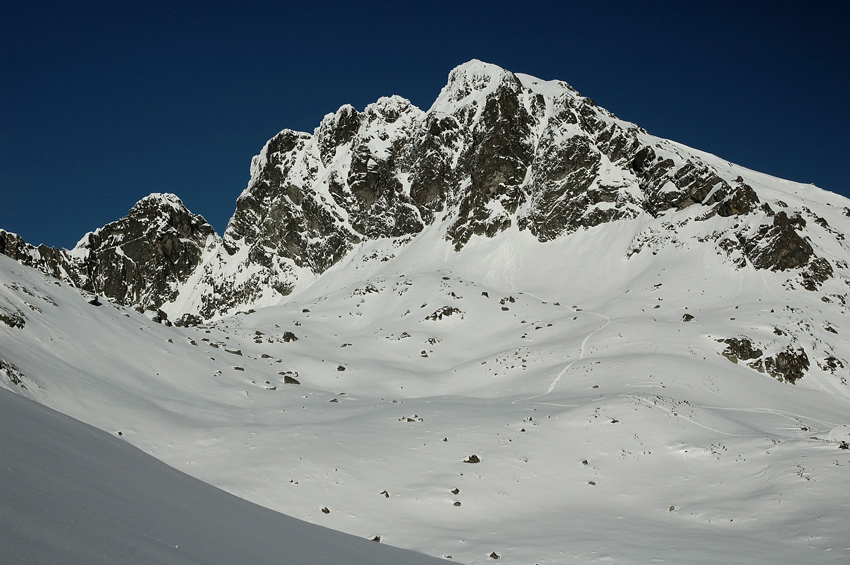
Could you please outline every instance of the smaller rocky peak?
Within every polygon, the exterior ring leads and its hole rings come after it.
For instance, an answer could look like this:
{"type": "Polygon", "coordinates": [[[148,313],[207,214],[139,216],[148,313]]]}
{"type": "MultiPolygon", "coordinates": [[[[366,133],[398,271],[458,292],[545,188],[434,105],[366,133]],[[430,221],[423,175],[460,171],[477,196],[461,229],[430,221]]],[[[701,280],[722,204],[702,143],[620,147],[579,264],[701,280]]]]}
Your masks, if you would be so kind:
{"type": "Polygon", "coordinates": [[[88,234],[77,244],[77,248],[96,249],[126,244],[143,237],[148,239],[160,237],[166,232],[173,233],[176,237],[193,239],[201,242],[216,232],[201,215],[192,214],[177,195],[166,193],[154,193],[139,200],[129,211],[125,217],[88,234]]]}
{"type": "Polygon", "coordinates": [[[300,146],[312,138],[311,134],[305,132],[301,132],[289,129],[284,129],[268,141],[264,148],[268,154],[278,154],[287,153],[300,146]]]}
{"type": "Polygon", "coordinates": [[[353,123],[359,123],[360,114],[351,104],[344,104],[334,113],[329,113],[325,115],[319,127],[321,129],[333,129],[344,128],[353,123]]]}
{"type": "Polygon", "coordinates": [[[122,304],[157,308],[177,295],[179,286],[184,283],[201,261],[204,250],[211,238],[217,239],[214,229],[203,217],[192,213],[176,195],[155,193],[140,200],[129,210],[128,215],[86,235],[71,253],[72,258],[67,268],[75,285],[85,290],[105,296],[122,304]]]}
{"type": "Polygon", "coordinates": [[[0,229],[0,253],[7,256],[28,266],[33,266],[34,252],[33,254],[34,247],[24,241],[20,235],[0,229]]]}

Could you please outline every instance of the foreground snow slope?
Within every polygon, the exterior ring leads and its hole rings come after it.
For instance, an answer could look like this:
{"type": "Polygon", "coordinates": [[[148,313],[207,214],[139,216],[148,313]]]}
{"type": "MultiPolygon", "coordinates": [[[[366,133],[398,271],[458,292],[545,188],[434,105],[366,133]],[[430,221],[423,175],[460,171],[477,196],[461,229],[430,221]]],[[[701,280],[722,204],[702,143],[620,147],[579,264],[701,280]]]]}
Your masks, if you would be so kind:
{"type": "Polygon", "coordinates": [[[4,454],[0,471],[0,544],[3,564],[167,564],[285,563],[289,564],[346,563],[369,565],[380,563],[422,565],[439,562],[427,556],[374,543],[300,521],[239,499],[165,465],[121,440],[6,390],[0,390],[0,453],[4,454]]]}
{"type": "Polygon", "coordinates": [[[484,563],[494,553],[509,564],[615,561],[644,564],[655,559],[683,563],[845,563],[850,556],[849,452],[839,448],[850,423],[846,370],[827,361],[850,359],[850,346],[841,337],[849,328],[840,280],[827,280],[819,293],[792,287],[786,273],[732,268],[723,256],[669,243],[626,257],[640,229],[664,234],[663,217],[652,222],[607,224],[544,245],[511,228],[493,238],[475,238],[459,253],[433,228],[411,242],[389,239],[366,242],[308,286],[297,288],[284,304],[227,317],[198,328],[166,327],[114,304],[89,305],[77,290],[0,256],[0,297],[7,312],[17,312],[24,325],[0,324],[0,382],[22,394],[117,435],[180,470],[261,505],[362,537],[470,563],[484,563]],[[794,385],[774,378],[739,352],[737,360],[719,340],[746,336],[764,360],[794,346],[805,351],[811,366],[794,385]]]}

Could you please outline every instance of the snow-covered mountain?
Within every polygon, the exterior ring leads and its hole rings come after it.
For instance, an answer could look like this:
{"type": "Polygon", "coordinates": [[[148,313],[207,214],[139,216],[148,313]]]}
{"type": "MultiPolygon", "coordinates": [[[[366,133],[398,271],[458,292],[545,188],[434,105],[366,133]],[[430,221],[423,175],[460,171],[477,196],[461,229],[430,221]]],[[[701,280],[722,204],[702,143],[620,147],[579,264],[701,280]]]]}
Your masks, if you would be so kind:
{"type": "Polygon", "coordinates": [[[497,558],[509,563],[616,562],[843,562],[850,558],[847,478],[850,413],[848,318],[850,200],[818,188],[770,177],[651,134],[606,112],[562,82],[543,81],[474,60],[451,71],[448,83],[426,113],[399,97],[384,98],[360,112],[347,105],[326,117],[313,134],[283,130],[252,161],[251,179],[222,238],[171,195],[152,195],[138,203],[127,217],[84,237],[73,251],[35,248],[1,231],[0,262],[0,385],[117,435],[184,472],[264,506],[363,537],[471,563],[497,558]]]}
{"type": "Polygon", "coordinates": [[[638,126],[618,119],[561,81],[543,81],[473,60],[453,70],[433,106],[425,113],[401,97],[382,98],[360,112],[347,105],[325,118],[313,134],[285,130],[269,140],[252,162],[250,181],[222,238],[218,238],[202,217],[191,214],[174,195],[154,194],[137,203],[125,218],[85,236],[72,251],[30,247],[13,234],[0,231],[0,252],[123,304],[163,310],[174,317],[187,313],[209,319],[252,306],[273,304],[342,260],[365,241],[396,237],[402,245],[429,227],[436,228],[459,251],[475,236],[491,237],[511,229],[526,231],[542,244],[593,227],[615,223],[642,227],[626,254],[632,255],[671,238],[654,230],[660,224],[665,232],[676,232],[681,245],[713,251],[738,267],[787,271],[796,282],[813,291],[845,264],[829,260],[842,245],[841,232],[831,226],[850,214],[844,200],[811,187],[763,176],[707,154],[652,136],[638,126]]]}

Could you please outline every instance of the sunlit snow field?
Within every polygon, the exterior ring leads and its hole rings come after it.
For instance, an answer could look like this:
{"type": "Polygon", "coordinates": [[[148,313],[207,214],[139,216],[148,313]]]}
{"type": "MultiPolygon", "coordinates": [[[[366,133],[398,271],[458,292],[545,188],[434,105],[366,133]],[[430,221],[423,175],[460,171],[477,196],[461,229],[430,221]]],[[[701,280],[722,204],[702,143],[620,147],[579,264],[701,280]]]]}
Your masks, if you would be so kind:
{"type": "Polygon", "coordinates": [[[838,448],[850,432],[850,395],[841,375],[821,371],[813,357],[811,370],[795,386],[726,359],[720,339],[745,334],[769,346],[776,329],[808,339],[806,346],[850,357],[844,306],[820,300],[823,293],[783,290],[784,274],[734,268],[719,255],[672,245],[627,256],[639,224],[623,222],[580,232],[544,246],[513,228],[493,239],[475,238],[458,254],[432,229],[408,244],[386,240],[369,243],[279,305],[230,316],[196,328],[166,327],[141,314],[106,303],[94,307],[76,290],[0,256],[0,299],[26,316],[23,329],[0,325],[0,356],[21,370],[25,390],[0,374],[0,384],[108,432],[184,472],[262,506],[354,535],[466,563],[485,563],[497,556],[505,563],[845,563],[850,557],[850,451],[838,448]]]}

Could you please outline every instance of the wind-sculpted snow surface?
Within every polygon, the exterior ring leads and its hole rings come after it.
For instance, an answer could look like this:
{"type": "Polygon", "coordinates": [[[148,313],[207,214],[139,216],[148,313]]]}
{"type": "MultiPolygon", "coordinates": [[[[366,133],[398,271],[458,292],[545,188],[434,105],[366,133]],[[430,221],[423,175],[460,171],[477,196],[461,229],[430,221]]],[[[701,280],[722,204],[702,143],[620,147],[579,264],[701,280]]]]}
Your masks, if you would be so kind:
{"type": "Polygon", "coordinates": [[[270,508],[362,537],[475,564],[498,558],[516,564],[610,561],[621,563],[842,563],[850,560],[847,428],[850,424],[848,286],[850,200],[814,187],[772,178],[646,132],[613,116],[563,83],[543,81],[473,60],[454,70],[432,108],[422,112],[400,97],[383,98],[361,112],[347,105],[326,117],[313,135],[285,130],[269,141],[251,165],[251,180],[223,237],[179,240],[199,253],[194,270],[175,270],[173,292],[144,304],[160,312],[125,309],[133,300],[97,300],[69,274],[44,268],[56,251],[31,248],[11,234],[0,234],[0,260],[0,385],[113,433],[194,477],[270,508]],[[72,282],[60,282],[20,263],[72,282]]]}

